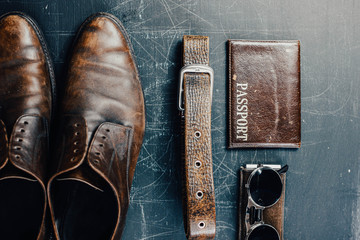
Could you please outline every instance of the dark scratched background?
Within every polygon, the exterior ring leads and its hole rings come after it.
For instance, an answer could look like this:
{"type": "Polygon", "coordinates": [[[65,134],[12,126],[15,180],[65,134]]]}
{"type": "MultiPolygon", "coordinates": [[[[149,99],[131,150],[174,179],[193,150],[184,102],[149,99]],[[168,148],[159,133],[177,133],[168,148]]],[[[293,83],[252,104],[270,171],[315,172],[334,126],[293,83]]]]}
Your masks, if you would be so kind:
{"type": "Polygon", "coordinates": [[[63,91],[64,81],[63,74],[69,49],[77,29],[85,18],[96,12],[103,11],[111,13],[120,19],[127,30],[134,48],[146,100],[146,133],[133,184],[126,228],[123,236],[124,240],[146,240],[157,239],[184,240],[185,236],[182,223],[178,118],[176,107],[176,89],[181,60],[181,41],[184,34],[202,34],[210,37],[210,63],[215,71],[215,79],[212,112],[212,137],[213,161],[217,216],[217,240],[237,240],[238,225],[237,212],[239,169],[244,163],[274,163],[287,164],[291,167],[288,172],[285,207],[284,238],[290,240],[311,240],[360,239],[360,168],[360,80],[360,1],[356,0],[185,0],[28,0],[0,0],[0,14],[15,10],[24,11],[36,20],[45,34],[55,66],[59,94],[63,91]],[[300,150],[277,149],[228,150],[226,146],[227,78],[227,39],[244,39],[267,40],[295,39],[301,41],[302,133],[302,146],[300,150]]]}

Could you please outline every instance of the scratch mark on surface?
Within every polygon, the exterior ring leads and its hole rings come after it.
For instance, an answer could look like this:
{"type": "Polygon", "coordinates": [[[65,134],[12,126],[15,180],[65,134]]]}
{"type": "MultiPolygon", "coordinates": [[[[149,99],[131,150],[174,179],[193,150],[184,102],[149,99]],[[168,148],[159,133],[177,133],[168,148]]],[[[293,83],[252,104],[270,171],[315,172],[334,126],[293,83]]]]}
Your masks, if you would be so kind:
{"type": "Polygon", "coordinates": [[[169,32],[173,30],[176,30],[178,26],[179,26],[188,21],[190,20],[188,19],[185,20],[177,24],[165,31],[161,34],[163,36],[169,32]]]}
{"type": "Polygon", "coordinates": [[[149,53],[143,46],[140,42],[135,39],[137,38],[135,38],[130,35],[131,39],[137,43],[151,59],[152,60],[155,62],[157,62],[156,59],[152,56],[153,55],[149,53]]]}
{"type": "Polygon", "coordinates": [[[218,12],[219,24],[220,22],[221,29],[226,40],[227,39],[228,39],[227,35],[226,35],[224,27],[222,23],[221,14],[220,15],[221,11],[221,1],[218,1],[218,12]]]}
{"type": "Polygon", "coordinates": [[[317,98],[323,95],[331,89],[332,85],[331,83],[327,88],[320,93],[319,94],[307,97],[302,97],[302,100],[312,99],[317,98]]]}
{"type": "Polygon", "coordinates": [[[313,142],[305,143],[307,142],[302,142],[302,147],[307,146],[311,146],[320,144],[330,142],[328,141],[319,141],[317,142],[313,142]]]}
{"type": "Polygon", "coordinates": [[[146,237],[147,230],[146,219],[145,217],[144,208],[142,204],[140,206],[142,219],[141,226],[142,234],[142,238],[146,237]]]}
{"type": "Polygon", "coordinates": [[[142,199],[140,200],[135,199],[130,202],[133,204],[139,204],[139,205],[143,204],[147,204],[162,203],[168,203],[175,202],[175,200],[161,200],[159,199],[145,200],[142,199]]]}
{"type": "Polygon", "coordinates": [[[170,14],[171,10],[168,5],[164,0],[161,0],[161,2],[164,7],[169,18],[171,23],[173,25],[173,29],[175,26],[175,24],[170,14]]]}
{"type": "Polygon", "coordinates": [[[140,239],[140,240],[144,240],[158,237],[167,236],[173,235],[175,233],[179,231],[183,231],[182,228],[181,230],[169,231],[156,234],[145,237],[140,239]]]}
{"type": "Polygon", "coordinates": [[[221,165],[222,165],[225,160],[227,154],[225,153],[221,161],[217,167],[214,171],[213,173],[215,174],[219,169],[221,165]]]}
{"type": "Polygon", "coordinates": [[[217,221],[217,230],[223,230],[228,229],[235,232],[236,231],[238,231],[234,229],[236,228],[231,227],[233,226],[231,225],[229,225],[231,224],[223,221],[217,221]]]}
{"type": "Polygon", "coordinates": [[[128,0],[126,1],[120,2],[118,5],[108,10],[110,12],[116,11],[119,10],[122,6],[123,5],[127,3],[134,1],[132,0],[128,0]]]}
{"type": "Polygon", "coordinates": [[[216,27],[214,25],[205,19],[201,17],[192,11],[181,5],[176,3],[177,2],[172,1],[170,1],[174,4],[183,9],[189,13],[193,15],[198,18],[204,22],[208,24],[212,27],[216,27]]]}
{"type": "MultiPolygon", "coordinates": [[[[224,164],[219,164],[219,169],[220,169],[227,173],[227,174],[231,174],[232,176],[237,177],[235,172],[228,166],[224,164]]],[[[214,165],[216,165],[215,163],[214,165]]]]}
{"type": "Polygon", "coordinates": [[[141,192],[148,188],[154,187],[162,185],[165,185],[163,184],[157,184],[161,179],[164,176],[165,172],[163,172],[158,178],[149,184],[145,186],[138,189],[134,190],[134,195],[133,193],[132,199],[136,196],[138,192],[141,192]]]}

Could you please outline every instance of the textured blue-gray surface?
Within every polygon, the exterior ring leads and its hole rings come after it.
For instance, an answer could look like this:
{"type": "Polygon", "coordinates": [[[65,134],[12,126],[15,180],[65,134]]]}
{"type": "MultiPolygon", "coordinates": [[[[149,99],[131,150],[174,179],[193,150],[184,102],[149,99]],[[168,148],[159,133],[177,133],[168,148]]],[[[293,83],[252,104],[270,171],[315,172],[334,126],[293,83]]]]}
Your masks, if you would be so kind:
{"type": "Polygon", "coordinates": [[[247,163],[274,163],[289,164],[285,209],[285,240],[315,239],[319,240],[360,239],[360,168],[360,127],[360,0],[302,0],[237,0],[127,0],[123,1],[109,0],[30,0],[0,0],[0,14],[15,10],[24,11],[36,19],[44,32],[55,64],[59,93],[63,88],[63,73],[70,45],[81,22],[92,13],[103,11],[114,14],[122,21],[130,36],[134,48],[145,95],[146,107],[146,133],[131,193],[131,202],[123,239],[160,239],[184,240],[181,204],[179,133],[176,105],[176,86],[181,57],[181,39],[184,34],[201,34],[210,36],[210,63],[215,71],[215,80],[212,113],[212,142],[217,214],[217,240],[237,239],[237,229],[238,171],[241,165],[247,163]],[[227,74],[226,39],[301,39],[302,111],[302,147],[298,150],[272,149],[252,150],[230,150],[226,148],[227,74]]]}

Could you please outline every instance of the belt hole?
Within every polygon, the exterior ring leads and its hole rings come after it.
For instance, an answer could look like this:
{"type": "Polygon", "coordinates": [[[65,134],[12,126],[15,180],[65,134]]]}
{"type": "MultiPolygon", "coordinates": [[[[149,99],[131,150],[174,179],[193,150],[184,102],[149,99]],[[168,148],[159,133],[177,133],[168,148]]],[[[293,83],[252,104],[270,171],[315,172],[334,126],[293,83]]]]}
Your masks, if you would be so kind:
{"type": "Polygon", "coordinates": [[[202,221],[198,223],[198,227],[202,229],[205,228],[206,225],[204,221],[202,221]]]}
{"type": "Polygon", "coordinates": [[[24,140],[20,138],[16,141],[21,142],[24,140]]]}
{"type": "Polygon", "coordinates": [[[100,147],[104,147],[104,145],[103,144],[99,144],[100,147]]]}
{"type": "Polygon", "coordinates": [[[27,125],[29,124],[28,121],[24,121],[24,124],[27,125]]]}
{"type": "Polygon", "coordinates": [[[102,139],[106,139],[106,136],[102,136],[102,139]]]}
{"type": "Polygon", "coordinates": [[[24,133],[25,131],[25,129],[20,129],[20,132],[24,133]]]}
{"type": "Polygon", "coordinates": [[[110,132],[110,130],[108,129],[106,129],[106,132],[110,132]]]}
{"type": "Polygon", "coordinates": [[[203,192],[202,191],[198,191],[196,194],[196,198],[198,199],[202,199],[203,197],[203,192]]]}
{"type": "Polygon", "coordinates": [[[201,161],[197,160],[196,162],[195,160],[195,166],[196,168],[200,168],[202,164],[201,161]]]}
{"type": "Polygon", "coordinates": [[[194,133],[195,137],[196,138],[200,138],[201,136],[201,132],[199,131],[197,131],[194,133]]]}

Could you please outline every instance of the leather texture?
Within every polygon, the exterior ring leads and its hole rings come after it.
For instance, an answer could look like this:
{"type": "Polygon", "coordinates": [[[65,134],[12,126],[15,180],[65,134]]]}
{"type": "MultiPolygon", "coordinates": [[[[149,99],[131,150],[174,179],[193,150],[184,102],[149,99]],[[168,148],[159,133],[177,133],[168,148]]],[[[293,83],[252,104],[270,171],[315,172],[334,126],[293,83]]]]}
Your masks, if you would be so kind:
{"type": "Polygon", "coordinates": [[[2,196],[1,203],[0,211],[10,215],[2,217],[7,220],[0,222],[0,239],[45,239],[46,191],[45,187],[46,177],[46,164],[48,156],[49,138],[49,126],[51,118],[52,103],[53,99],[54,79],[53,69],[43,36],[34,20],[21,12],[13,12],[0,17],[0,145],[0,181],[1,189],[7,192],[0,192],[2,196]],[[14,216],[18,218],[13,222],[10,221],[14,216]],[[9,205],[3,205],[3,201],[8,201],[9,205]],[[6,235],[10,231],[11,237],[6,235]],[[16,227],[14,231],[14,222],[16,227]]]}
{"type": "Polygon", "coordinates": [[[301,115],[300,110],[301,106],[300,97],[300,41],[259,41],[237,40],[229,40],[229,148],[299,148],[301,144],[301,115]]]}
{"type": "MultiPolygon", "coordinates": [[[[56,239],[77,239],[97,239],[95,234],[100,234],[103,239],[120,240],[125,223],[125,218],[129,203],[130,190],[137,160],[141,148],[145,127],[145,114],[143,94],[130,42],[124,29],[119,20],[110,14],[98,13],[88,18],[81,26],[75,42],[69,64],[66,87],[62,105],[62,117],[60,133],[55,171],[49,182],[48,187],[49,202],[56,239]],[[112,218],[110,216],[101,223],[96,224],[97,212],[87,212],[88,217],[73,216],[70,210],[66,213],[57,214],[60,205],[64,204],[61,199],[67,191],[73,191],[69,201],[78,202],[98,201],[86,195],[80,196],[77,191],[70,189],[61,192],[61,183],[67,181],[81,182],[90,187],[91,191],[100,190],[104,201],[116,202],[114,206],[108,210],[116,215],[112,218]],[[82,221],[87,221],[86,217],[94,220],[93,225],[86,226],[91,230],[80,233],[68,226],[75,224],[75,228],[82,221]],[[100,225],[108,225],[108,229],[101,229],[100,225]],[[75,238],[77,233],[83,238],[75,238]]],[[[100,201],[96,204],[100,211],[109,206],[100,201]]]]}
{"type": "MultiPolygon", "coordinates": [[[[276,229],[279,234],[281,240],[283,239],[284,227],[284,207],[285,201],[286,179],[286,173],[281,173],[280,176],[283,184],[281,196],[277,203],[271,207],[263,209],[263,219],[264,223],[272,226],[276,229]]],[[[246,211],[248,200],[248,196],[247,191],[245,185],[247,182],[249,177],[253,170],[249,170],[245,168],[241,168],[240,175],[240,185],[239,183],[240,188],[239,192],[240,196],[239,207],[239,240],[245,240],[247,232],[246,229],[246,225],[245,221],[246,211]]]]}
{"type": "MultiPolygon", "coordinates": [[[[207,73],[184,73],[184,111],[183,115],[184,121],[184,146],[185,168],[185,191],[184,214],[185,230],[188,239],[194,239],[198,240],[209,239],[214,239],[216,226],[215,198],[213,178],[211,142],[211,88],[210,75],[207,73]]],[[[184,36],[183,42],[184,48],[183,62],[185,66],[193,64],[209,65],[209,38],[204,36],[184,36]]]]}

